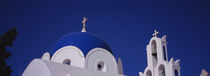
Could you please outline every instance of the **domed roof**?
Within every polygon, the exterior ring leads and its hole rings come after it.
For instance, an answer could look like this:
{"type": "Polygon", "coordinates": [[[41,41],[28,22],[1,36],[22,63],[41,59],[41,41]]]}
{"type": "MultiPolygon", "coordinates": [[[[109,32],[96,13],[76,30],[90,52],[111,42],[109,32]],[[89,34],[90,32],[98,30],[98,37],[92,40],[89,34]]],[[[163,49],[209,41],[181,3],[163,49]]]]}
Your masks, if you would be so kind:
{"type": "Polygon", "coordinates": [[[111,53],[112,53],[111,49],[106,42],[102,39],[93,34],[86,32],[73,32],[75,33],[71,33],[66,35],[56,42],[55,46],[53,48],[52,53],[54,53],[59,49],[66,46],[70,46],[69,45],[78,47],[82,52],[83,50],[84,55],[86,55],[91,49],[96,48],[102,48],[107,50],[111,53]]]}

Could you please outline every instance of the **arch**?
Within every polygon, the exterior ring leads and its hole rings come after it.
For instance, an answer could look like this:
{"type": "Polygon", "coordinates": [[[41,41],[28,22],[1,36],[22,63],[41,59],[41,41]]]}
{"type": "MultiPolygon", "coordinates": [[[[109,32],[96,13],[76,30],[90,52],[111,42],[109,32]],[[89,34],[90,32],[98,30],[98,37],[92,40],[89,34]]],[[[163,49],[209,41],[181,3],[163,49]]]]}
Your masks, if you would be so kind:
{"type": "Polygon", "coordinates": [[[118,66],[114,56],[108,51],[106,49],[100,48],[95,48],[91,50],[90,50],[86,56],[85,65],[85,66],[87,69],[91,69],[97,71],[108,72],[117,74],[119,73],[118,70],[118,66]]]}
{"type": "Polygon", "coordinates": [[[165,62],[167,59],[167,51],[166,53],[167,50],[165,45],[162,46],[163,50],[163,54],[164,56],[163,55],[165,62]]]}
{"type": "Polygon", "coordinates": [[[174,72],[175,75],[173,76],[179,76],[179,73],[177,69],[175,69],[174,72]]]}
{"type": "Polygon", "coordinates": [[[152,74],[151,70],[149,70],[146,72],[146,76],[152,76],[152,74]]]}
{"type": "Polygon", "coordinates": [[[52,57],[51,60],[53,62],[61,63],[69,65],[78,67],[83,68],[85,67],[85,58],[83,52],[78,48],[74,46],[66,46],[64,47],[63,47],[55,52],[52,57]]]}
{"type": "Polygon", "coordinates": [[[154,39],[151,43],[151,51],[153,64],[155,66],[156,65],[158,60],[156,59],[158,59],[157,54],[157,44],[155,40],[154,39]]]}
{"type": "Polygon", "coordinates": [[[166,76],[165,69],[164,65],[162,63],[159,67],[158,72],[159,76],[166,76]]]}

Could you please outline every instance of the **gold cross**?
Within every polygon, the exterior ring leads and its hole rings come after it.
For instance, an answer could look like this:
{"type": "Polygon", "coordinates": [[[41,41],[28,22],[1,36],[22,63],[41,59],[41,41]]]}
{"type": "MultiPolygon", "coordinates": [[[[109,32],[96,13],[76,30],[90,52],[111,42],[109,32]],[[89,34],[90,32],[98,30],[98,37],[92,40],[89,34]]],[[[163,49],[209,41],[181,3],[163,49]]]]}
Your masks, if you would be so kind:
{"type": "Polygon", "coordinates": [[[83,26],[83,28],[87,27],[85,25],[87,21],[87,19],[88,18],[84,17],[82,22],[83,26]]]}
{"type": "Polygon", "coordinates": [[[83,26],[82,32],[86,32],[86,25],[87,19],[88,18],[84,17],[82,22],[83,26]]]}
{"type": "Polygon", "coordinates": [[[156,30],[154,30],[153,36],[156,37],[158,36],[156,35],[160,33],[156,30]]]}

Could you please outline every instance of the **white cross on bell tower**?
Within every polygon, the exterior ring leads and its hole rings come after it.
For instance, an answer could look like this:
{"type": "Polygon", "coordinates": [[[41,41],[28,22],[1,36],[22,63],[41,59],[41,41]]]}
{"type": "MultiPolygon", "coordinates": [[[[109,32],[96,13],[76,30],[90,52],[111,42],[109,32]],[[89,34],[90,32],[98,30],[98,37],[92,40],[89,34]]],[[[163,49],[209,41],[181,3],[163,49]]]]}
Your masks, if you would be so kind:
{"type": "Polygon", "coordinates": [[[153,36],[156,37],[158,36],[156,35],[160,33],[156,30],[154,30],[153,36]]]}

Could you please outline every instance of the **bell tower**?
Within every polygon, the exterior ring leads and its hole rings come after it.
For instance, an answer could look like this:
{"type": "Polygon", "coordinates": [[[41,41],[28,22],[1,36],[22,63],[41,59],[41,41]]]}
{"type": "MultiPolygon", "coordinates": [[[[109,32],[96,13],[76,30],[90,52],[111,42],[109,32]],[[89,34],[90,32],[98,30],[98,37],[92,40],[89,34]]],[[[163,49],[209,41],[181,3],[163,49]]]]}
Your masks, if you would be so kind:
{"type": "Polygon", "coordinates": [[[147,54],[148,66],[154,67],[156,66],[158,62],[163,61],[163,60],[168,61],[167,51],[167,47],[166,36],[165,34],[162,38],[158,38],[157,34],[160,33],[156,30],[155,29],[153,36],[150,41],[148,45],[147,44],[147,48],[146,51],[147,49],[147,54]]]}
{"type": "Polygon", "coordinates": [[[146,48],[147,54],[147,66],[144,72],[145,73],[139,72],[140,76],[180,76],[180,68],[179,64],[180,60],[179,59],[174,62],[174,60],[172,57],[169,62],[168,60],[167,47],[166,35],[165,35],[161,38],[160,39],[157,35],[160,33],[156,30],[155,29],[153,36],[150,40],[149,43],[146,48]]]}

